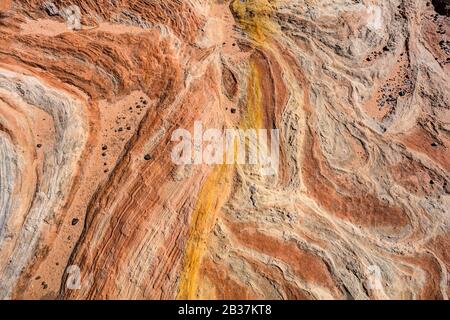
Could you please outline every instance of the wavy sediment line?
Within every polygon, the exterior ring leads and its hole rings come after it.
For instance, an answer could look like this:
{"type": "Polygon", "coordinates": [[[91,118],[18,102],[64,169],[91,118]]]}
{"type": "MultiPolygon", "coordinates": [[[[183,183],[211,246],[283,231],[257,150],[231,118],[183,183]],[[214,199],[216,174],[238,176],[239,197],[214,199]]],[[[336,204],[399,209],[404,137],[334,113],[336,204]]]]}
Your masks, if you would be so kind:
{"type": "MultiPolygon", "coordinates": [[[[9,136],[0,130],[0,188],[2,191],[0,194],[0,240],[3,240],[4,236],[4,225],[8,218],[11,212],[11,208],[13,201],[13,194],[15,183],[16,183],[17,157],[13,144],[9,136]]],[[[0,128],[1,130],[1,123],[0,128]]]]}
{"type": "MultiPolygon", "coordinates": [[[[449,18],[422,0],[376,0],[372,1],[326,0],[135,0],[105,1],[83,0],[9,0],[0,3],[0,298],[27,299],[201,299],[448,299],[450,197],[449,18]],[[191,128],[197,120],[206,128],[279,129],[279,174],[272,176],[263,175],[264,165],[240,164],[208,166],[176,165],[171,160],[171,135],[177,128],[191,128]],[[81,8],[81,29],[70,30],[64,20],[68,4],[81,8]],[[75,266],[80,270],[80,288],[67,286],[75,266]]],[[[238,142],[247,150],[254,146],[252,137],[238,142]]]]}
{"type": "Polygon", "coordinates": [[[32,256],[44,226],[55,218],[54,211],[63,201],[66,188],[69,187],[78,160],[86,138],[84,118],[82,116],[82,106],[79,101],[69,98],[61,92],[49,87],[38,79],[31,76],[19,74],[1,69],[0,74],[0,88],[16,101],[20,101],[22,107],[17,107],[21,112],[11,108],[11,117],[15,119],[12,123],[21,124],[14,128],[19,150],[24,151],[16,165],[20,174],[18,188],[19,194],[13,196],[12,201],[17,201],[15,215],[2,214],[9,237],[8,241],[1,241],[1,256],[8,254],[10,260],[0,259],[0,278],[1,282],[0,293],[0,298],[7,298],[11,296],[13,286],[20,276],[20,272],[32,256]],[[43,174],[39,175],[35,160],[36,156],[34,137],[29,123],[33,119],[26,119],[30,108],[36,108],[52,119],[54,124],[55,144],[45,155],[42,170],[43,174]],[[20,118],[24,118],[23,124],[20,118]]]}
{"type": "Polygon", "coordinates": [[[207,239],[215,223],[217,214],[220,209],[227,198],[230,187],[233,169],[229,165],[223,164],[216,168],[209,174],[200,191],[195,209],[192,214],[189,226],[189,237],[185,253],[184,271],[182,272],[179,287],[178,299],[196,299],[198,283],[198,274],[203,254],[207,245],[207,239]]]}
{"type": "MultiPolygon", "coordinates": [[[[207,239],[216,222],[217,215],[221,207],[227,200],[232,184],[232,176],[234,172],[234,165],[223,164],[214,168],[205,181],[199,194],[195,209],[192,214],[189,226],[190,231],[185,256],[184,269],[182,273],[179,288],[178,299],[193,299],[197,298],[198,280],[198,274],[202,260],[207,244],[207,239]]],[[[256,65],[252,62],[250,65],[248,91],[248,101],[245,114],[239,126],[244,129],[254,129],[261,128],[263,123],[261,105],[261,97],[259,75],[256,65]]]]}
{"type": "MultiPolygon", "coordinates": [[[[227,199],[232,186],[232,175],[236,165],[230,165],[224,164],[214,168],[207,178],[199,194],[196,206],[192,214],[189,226],[189,237],[186,249],[184,267],[181,277],[179,288],[178,299],[194,299],[198,298],[198,275],[203,255],[207,246],[207,240],[216,222],[218,212],[227,199]]],[[[258,129],[263,127],[263,113],[260,74],[257,66],[253,58],[249,64],[247,91],[247,102],[244,113],[238,127],[242,129],[258,129]]],[[[249,18],[246,14],[246,3],[236,0],[233,4],[233,8],[237,13],[239,22],[244,28],[260,45],[265,42],[268,22],[266,18],[259,15],[249,18]]],[[[254,9],[258,9],[258,13],[266,14],[269,8],[265,2],[262,6],[259,1],[251,1],[247,5],[254,9]]],[[[238,146],[235,140],[234,147],[238,146]]],[[[247,141],[242,142],[247,146],[247,141]]]]}
{"type": "Polygon", "coordinates": [[[274,13],[274,6],[277,1],[271,0],[249,0],[245,1],[235,0],[231,4],[231,10],[232,10],[236,21],[249,37],[259,45],[263,45],[269,35],[274,33],[276,29],[276,25],[271,18],[274,13]]]}

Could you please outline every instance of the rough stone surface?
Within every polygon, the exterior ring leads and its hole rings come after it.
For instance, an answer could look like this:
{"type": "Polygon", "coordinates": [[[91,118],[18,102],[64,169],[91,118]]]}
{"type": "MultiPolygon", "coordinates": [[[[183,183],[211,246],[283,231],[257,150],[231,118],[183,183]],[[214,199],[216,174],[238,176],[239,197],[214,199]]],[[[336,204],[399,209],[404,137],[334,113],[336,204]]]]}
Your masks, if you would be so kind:
{"type": "Polygon", "coordinates": [[[0,5],[0,299],[176,299],[448,299],[450,258],[450,144],[449,67],[450,55],[448,1],[398,0],[114,0],[1,0],[0,5]],[[172,133],[177,128],[192,129],[197,120],[206,128],[276,128],[280,130],[280,168],[277,176],[263,176],[256,165],[176,165],[171,161],[172,133]]]}

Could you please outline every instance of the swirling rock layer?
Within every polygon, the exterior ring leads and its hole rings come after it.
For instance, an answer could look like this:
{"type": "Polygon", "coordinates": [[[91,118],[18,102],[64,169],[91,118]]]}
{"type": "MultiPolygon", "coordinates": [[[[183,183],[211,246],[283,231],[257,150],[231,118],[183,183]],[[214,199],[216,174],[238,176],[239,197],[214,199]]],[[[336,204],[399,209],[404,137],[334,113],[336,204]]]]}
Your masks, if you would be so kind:
{"type": "Polygon", "coordinates": [[[213,0],[133,0],[101,1],[85,0],[9,0],[0,3],[0,297],[4,299],[176,299],[447,299],[449,294],[450,194],[449,18],[447,1],[395,0],[213,0]],[[171,160],[172,133],[181,127],[191,131],[197,121],[205,128],[280,129],[280,166],[276,176],[263,176],[257,165],[177,165],[171,160]]]}

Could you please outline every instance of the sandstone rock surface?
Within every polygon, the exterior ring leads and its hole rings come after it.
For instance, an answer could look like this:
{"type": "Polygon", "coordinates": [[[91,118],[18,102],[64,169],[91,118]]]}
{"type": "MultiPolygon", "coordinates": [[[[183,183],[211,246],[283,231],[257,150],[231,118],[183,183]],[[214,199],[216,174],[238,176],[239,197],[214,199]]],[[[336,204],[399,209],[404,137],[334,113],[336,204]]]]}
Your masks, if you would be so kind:
{"type": "Polygon", "coordinates": [[[450,104],[450,25],[448,0],[114,0],[0,0],[0,299],[429,299],[448,299],[450,292],[450,104]],[[247,164],[219,165],[177,165],[171,160],[172,134],[178,127],[192,130],[198,121],[206,128],[280,129],[280,172],[274,176],[261,175],[260,166],[247,164]]]}

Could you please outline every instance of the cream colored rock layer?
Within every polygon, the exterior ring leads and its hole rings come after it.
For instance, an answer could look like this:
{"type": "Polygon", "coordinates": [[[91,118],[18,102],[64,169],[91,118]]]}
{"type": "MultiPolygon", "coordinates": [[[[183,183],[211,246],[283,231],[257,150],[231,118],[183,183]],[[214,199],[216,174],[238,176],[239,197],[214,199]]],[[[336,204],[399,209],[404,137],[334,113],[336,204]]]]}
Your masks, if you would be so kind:
{"type": "Polygon", "coordinates": [[[0,298],[125,299],[449,299],[450,189],[449,18],[435,13],[433,5],[421,0],[315,0],[119,1],[99,3],[93,0],[10,1],[0,8],[0,298]],[[179,128],[192,129],[196,120],[206,128],[275,128],[281,130],[280,169],[277,176],[261,176],[257,165],[175,165],[170,158],[172,132],[179,128]],[[61,10],[75,3],[81,10],[81,30],[69,30],[61,10]],[[67,287],[75,266],[80,272],[80,288],[67,287]]]}

